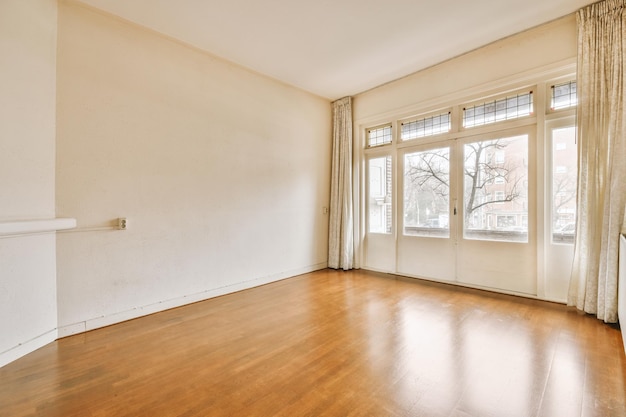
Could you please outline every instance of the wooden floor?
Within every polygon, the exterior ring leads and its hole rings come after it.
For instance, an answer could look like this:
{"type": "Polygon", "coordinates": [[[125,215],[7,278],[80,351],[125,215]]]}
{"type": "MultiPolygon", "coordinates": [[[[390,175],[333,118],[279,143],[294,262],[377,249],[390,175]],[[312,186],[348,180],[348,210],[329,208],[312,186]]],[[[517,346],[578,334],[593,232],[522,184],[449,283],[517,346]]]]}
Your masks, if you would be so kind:
{"type": "Polygon", "coordinates": [[[626,362],[619,330],[560,305],[365,272],[348,272],[324,270],[59,340],[0,369],[0,416],[427,416],[524,416],[626,416],[626,362]]]}

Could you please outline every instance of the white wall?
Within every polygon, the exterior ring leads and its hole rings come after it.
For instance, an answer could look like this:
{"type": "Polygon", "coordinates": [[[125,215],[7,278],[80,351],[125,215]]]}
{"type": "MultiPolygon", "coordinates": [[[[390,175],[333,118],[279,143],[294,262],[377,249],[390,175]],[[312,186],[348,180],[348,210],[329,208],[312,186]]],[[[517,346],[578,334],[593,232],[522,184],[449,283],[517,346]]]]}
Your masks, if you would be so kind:
{"type": "MultiPolygon", "coordinates": [[[[0,4],[0,160],[0,221],[4,224],[18,220],[50,219],[55,217],[55,113],[57,4],[55,0],[3,0],[0,4]]],[[[0,237],[0,366],[56,338],[56,290],[55,239],[53,234],[0,237]]]]}
{"type": "Polygon", "coordinates": [[[331,115],[330,102],[256,74],[139,27],[66,1],[59,5],[58,62],[57,175],[57,211],[60,216],[76,217],[80,228],[109,225],[116,217],[128,217],[129,230],[66,233],[58,236],[58,317],[61,336],[75,333],[177,305],[325,267],[327,258],[327,217],[322,211],[329,198],[331,115]]]}

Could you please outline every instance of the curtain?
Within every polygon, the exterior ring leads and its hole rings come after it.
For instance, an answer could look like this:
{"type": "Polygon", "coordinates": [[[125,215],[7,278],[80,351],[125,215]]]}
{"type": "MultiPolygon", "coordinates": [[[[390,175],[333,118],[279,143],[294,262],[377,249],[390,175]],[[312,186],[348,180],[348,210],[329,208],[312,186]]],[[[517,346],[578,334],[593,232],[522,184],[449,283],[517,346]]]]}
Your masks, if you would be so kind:
{"type": "Polygon", "coordinates": [[[331,184],[329,230],[329,243],[328,266],[335,269],[341,268],[345,270],[352,269],[354,260],[353,231],[352,180],[352,120],[351,97],[347,97],[333,102],[333,140],[332,151],[331,184]]]}
{"type": "Polygon", "coordinates": [[[573,266],[568,298],[568,303],[609,323],[617,322],[618,248],[626,201],[626,143],[624,93],[624,71],[626,23],[625,0],[605,0],[579,10],[577,14],[578,30],[578,59],[577,92],[579,100],[577,110],[578,169],[577,224],[573,266]]]}

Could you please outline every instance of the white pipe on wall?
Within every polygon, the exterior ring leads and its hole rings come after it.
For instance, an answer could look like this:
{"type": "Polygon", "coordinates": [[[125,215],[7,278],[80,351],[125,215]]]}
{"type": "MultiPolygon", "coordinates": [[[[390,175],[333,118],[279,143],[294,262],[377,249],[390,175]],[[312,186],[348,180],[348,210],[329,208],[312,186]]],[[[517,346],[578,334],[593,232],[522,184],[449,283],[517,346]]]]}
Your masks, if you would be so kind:
{"type": "Polygon", "coordinates": [[[0,222],[0,238],[13,237],[31,234],[35,234],[53,232],[60,230],[64,230],[71,229],[76,227],[76,219],[72,218],[55,218],[53,219],[46,219],[24,220],[0,222]]]}

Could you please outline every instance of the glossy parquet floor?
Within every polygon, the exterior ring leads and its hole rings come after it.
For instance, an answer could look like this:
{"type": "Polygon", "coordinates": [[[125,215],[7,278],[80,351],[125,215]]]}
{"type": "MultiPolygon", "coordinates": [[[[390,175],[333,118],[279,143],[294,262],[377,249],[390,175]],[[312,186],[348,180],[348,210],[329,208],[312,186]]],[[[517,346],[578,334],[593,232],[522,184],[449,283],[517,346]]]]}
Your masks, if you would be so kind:
{"type": "Polygon", "coordinates": [[[0,416],[423,416],[427,417],[452,416],[524,417],[539,416],[626,416],[626,364],[619,329],[560,305],[372,273],[323,270],[59,340],[0,369],[0,416]]]}

